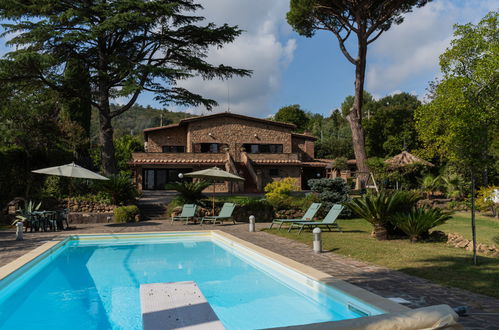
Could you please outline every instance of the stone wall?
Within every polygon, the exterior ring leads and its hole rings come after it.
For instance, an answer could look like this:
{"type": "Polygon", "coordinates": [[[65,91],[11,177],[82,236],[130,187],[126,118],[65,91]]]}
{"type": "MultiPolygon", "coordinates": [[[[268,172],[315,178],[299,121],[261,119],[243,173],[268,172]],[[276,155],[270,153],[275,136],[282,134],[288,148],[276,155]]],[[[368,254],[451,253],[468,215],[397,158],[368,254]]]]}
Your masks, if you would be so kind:
{"type": "Polygon", "coordinates": [[[108,223],[113,223],[113,213],[93,213],[79,212],[75,212],[68,215],[68,221],[70,226],[73,224],[77,224],[108,223]]]}
{"type": "Polygon", "coordinates": [[[315,157],[315,152],[314,148],[315,144],[314,141],[306,138],[305,137],[293,136],[292,139],[292,151],[293,153],[297,153],[300,155],[300,159],[303,161],[312,161],[315,157]]]}
{"type": "MultiPolygon", "coordinates": [[[[96,202],[92,201],[78,200],[69,200],[69,206],[70,212],[87,213],[112,213],[116,205],[110,205],[96,202]]],[[[62,209],[68,207],[67,201],[61,201],[58,207],[62,209]]]]}
{"type": "Polygon", "coordinates": [[[147,132],[147,152],[162,152],[162,146],[182,146],[186,147],[187,152],[187,132],[186,127],[172,127],[160,130],[147,132]]]}
{"type": "Polygon", "coordinates": [[[201,121],[196,121],[189,123],[188,134],[188,151],[191,151],[192,145],[199,143],[219,143],[228,145],[230,154],[236,162],[241,161],[240,156],[240,151],[243,144],[282,144],[284,153],[292,153],[291,138],[291,128],[259,122],[228,117],[223,119],[217,118],[211,118],[201,121]]]}

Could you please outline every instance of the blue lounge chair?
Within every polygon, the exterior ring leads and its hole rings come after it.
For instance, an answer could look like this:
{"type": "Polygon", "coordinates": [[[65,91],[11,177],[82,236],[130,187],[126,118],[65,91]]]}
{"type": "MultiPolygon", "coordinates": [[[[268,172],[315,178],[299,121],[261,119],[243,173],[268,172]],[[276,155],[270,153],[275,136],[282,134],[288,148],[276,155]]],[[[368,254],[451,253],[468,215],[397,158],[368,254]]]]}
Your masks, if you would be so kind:
{"type": "Polygon", "coordinates": [[[320,227],[325,227],[332,231],[332,228],[337,228],[342,233],[341,227],[336,223],[337,218],[343,209],[345,207],[336,203],[330,210],[323,220],[321,221],[296,222],[292,223],[288,230],[289,233],[293,227],[299,227],[300,229],[299,234],[301,234],[302,230],[307,227],[311,228],[320,227]]]}
{"type": "Polygon", "coordinates": [[[236,206],[236,204],[232,203],[224,203],[222,208],[218,216],[207,216],[203,217],[201,221],[201,225],[202,225],[204,221],[211,221],[214,225],[217,221],[222,224],[224,220],[232,220],[235,225],[236,223],[232,215],[234,210],[236,206]]]}
{"type": "Polygon", "coordinates": [[[194,219],[197,208],[197,204],[185,204],[183,206],[181,214],[178,216],[172,217],[172,219],[171,223],[173,224],[174,221],[185,221],[186,225],[189,221],[189,220],[194,219]]]}
{"type": "Polygon", "coordinates": [[[271,224],[269,228],[270,229],[272,228],[273,224],[279,224],[279,226],[278,230],[280,230],[283,224],[288,223],[286,224],[291,224],[295,222],[305,222],[313,220],[314,217],[317,212],[321,206],[323,204],[319,203],[312,203],[301,219],[274,219],[271,224]]]}

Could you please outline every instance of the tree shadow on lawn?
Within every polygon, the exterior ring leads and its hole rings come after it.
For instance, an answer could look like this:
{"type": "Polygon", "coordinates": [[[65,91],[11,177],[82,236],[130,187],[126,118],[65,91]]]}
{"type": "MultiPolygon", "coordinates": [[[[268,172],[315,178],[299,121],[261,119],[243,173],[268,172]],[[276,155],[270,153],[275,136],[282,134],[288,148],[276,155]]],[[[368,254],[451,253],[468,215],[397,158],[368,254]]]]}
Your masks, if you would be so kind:
{"type": "Polygon", "coordinates": [[[470,256],[441,256],[417,260],[427,264],[427,266],[409,267],[399,268],[400,271],[436,282],[445,285],[457,287],[474,292],[483,294],[499,298],[499,258],[488,257],[479,255],[477,259],[477,265],[473,265],[471,254],[470,256]]]}

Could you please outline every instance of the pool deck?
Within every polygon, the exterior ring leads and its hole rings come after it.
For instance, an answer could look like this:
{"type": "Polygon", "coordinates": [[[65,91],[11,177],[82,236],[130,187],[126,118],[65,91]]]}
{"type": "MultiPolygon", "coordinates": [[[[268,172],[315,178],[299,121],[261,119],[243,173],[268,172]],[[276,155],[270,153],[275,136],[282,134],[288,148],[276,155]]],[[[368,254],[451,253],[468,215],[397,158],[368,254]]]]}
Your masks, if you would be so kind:
{"type": "MultiPolygon", "coordinates": [[[[15,230],[0,231],[0,267],[24,255],[43,244],[54,239],[76,234],[170,231],[221,230],[249,242],[331,275],[338,279],[346,281],[386,298],[393,297],[403,298],[411,303],[405,306],[413,308],[442,304],[447,304],[453,307],[465,305],[470,306],[470,313],[495,313],[495,315],[478,314],[460,318],[459,322],[469,329],[499,329],[499,299],[469,292],[461,289],[444,287],[423,279],[392,270],[348,258],[329,252],[315,255],[307,245],[286,238],[273,235],[260,231],[253,233],[248,232],[248,224],[228,225],[185,225],[177,223],[173,224],[165,220],[153,220],[130,224],[77,224],[75,229],[69,231],[51,232],[25,233],[25,241],[15,241],[15,230]]],[[[257,229],[265,228],[269,224],[257,224],[257,229]]]]}

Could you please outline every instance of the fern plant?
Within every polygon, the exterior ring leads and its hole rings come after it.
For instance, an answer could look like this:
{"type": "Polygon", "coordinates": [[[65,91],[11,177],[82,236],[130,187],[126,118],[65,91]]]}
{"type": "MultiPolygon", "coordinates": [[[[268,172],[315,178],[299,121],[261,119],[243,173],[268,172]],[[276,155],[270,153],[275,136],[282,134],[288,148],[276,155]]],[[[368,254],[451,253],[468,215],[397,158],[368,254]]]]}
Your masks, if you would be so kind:
{"type": "Polygon", "coordinates": [[[407,213],[398,213],[392,218],[392,222],[400,229],[409,236],[411,242],[415,242],[428,235],[430,229],[444,223],[451,218],[451,213],[442,210],[437,208],[423,207],[413,208],[407,213]]]}
{"type": "Polygon", "coordinates": [[[171,183],[166,185],[166,189],[174,190],[179,193],[177,199],[183,203],[197,203],[206,196],[201,192],[212,184],[206,181],[201,180],[196,182],[179,182],[171,183]]]}

